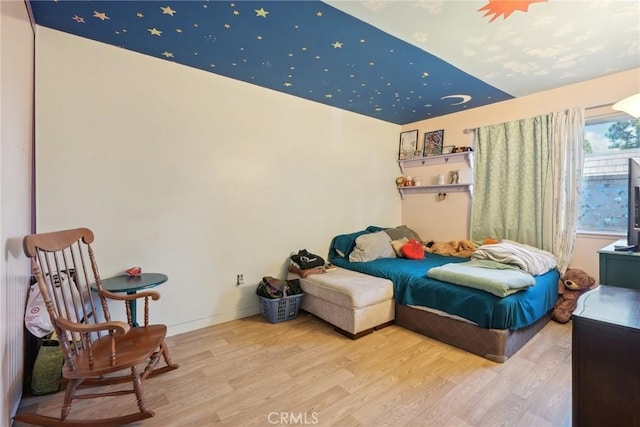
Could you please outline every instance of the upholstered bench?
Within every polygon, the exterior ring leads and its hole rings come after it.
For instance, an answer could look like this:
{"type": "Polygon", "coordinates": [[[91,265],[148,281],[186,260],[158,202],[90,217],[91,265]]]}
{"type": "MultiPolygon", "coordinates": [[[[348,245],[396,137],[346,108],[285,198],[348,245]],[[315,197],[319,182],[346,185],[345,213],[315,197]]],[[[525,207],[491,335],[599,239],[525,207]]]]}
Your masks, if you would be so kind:
{"type": "Polygon", "coordinates": [[[298,278],[305,294],[302,300],[301,308],[335,326],[336,331],[352,339],[356,339],[393,323],[395,312],[392,283],[389,279],[380,278],[341,268],[336,268],[321,274],[312,274],[304,277],[289,271],[288,279],[298,278]]]}

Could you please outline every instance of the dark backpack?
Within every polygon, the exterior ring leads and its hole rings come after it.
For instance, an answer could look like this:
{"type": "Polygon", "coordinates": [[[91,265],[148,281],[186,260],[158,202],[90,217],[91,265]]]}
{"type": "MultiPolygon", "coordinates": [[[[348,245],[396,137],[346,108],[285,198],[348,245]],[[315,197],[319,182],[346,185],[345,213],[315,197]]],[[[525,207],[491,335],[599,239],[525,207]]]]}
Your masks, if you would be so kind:
{"type": "Polygon", "coordinates": [[[318,255],[309,252],[305,249],[301,249],[296,253],[291,254],[290,259],[294,263],[302,270],[320,267],[325,264],[325,260],[318,255]]]}

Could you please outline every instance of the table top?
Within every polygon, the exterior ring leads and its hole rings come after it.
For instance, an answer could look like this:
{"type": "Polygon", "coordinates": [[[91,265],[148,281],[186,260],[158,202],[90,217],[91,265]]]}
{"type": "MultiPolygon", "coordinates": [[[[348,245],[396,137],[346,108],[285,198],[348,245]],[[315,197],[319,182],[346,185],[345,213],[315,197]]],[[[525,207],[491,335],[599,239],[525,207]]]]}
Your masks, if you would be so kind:
{"type": "Polygon", "coordinates": [[[160,285],[168,280],[168,276],[160,273],[143,273],[134,277],[127,275],[127,274],[104,279],[102,281],[103,288],[111,292],[133,292],[147,288],[151,288],[160,285]]]}
{"type": "Polygon", "coordinates": [[[640,290],[611,286],[601,285],[600,286],[580,296],[576,309],[573,313],[574,317],[594,320],[607,323],[640,330],[640,290]]]}
{"type": "Polygon", "coordinates": [[[627,246],[627,239],[621,239],[602,248],[597,251],[598,253],[609,254],[621,255],[636,256],[640,257],[640,253],[633,250],[624,250],[616,251],[615,246],[627,246]]]}

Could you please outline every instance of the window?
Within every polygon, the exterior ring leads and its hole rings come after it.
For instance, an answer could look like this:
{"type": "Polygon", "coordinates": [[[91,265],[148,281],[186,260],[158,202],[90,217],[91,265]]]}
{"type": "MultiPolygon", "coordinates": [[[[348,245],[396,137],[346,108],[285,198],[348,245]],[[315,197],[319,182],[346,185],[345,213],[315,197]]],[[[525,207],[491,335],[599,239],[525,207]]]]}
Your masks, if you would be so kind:
{"type": "Polygon", "coordinates": [[[628,200],[628,157],[640,157],[640,119],[634,119],[624,114],[613,115],[602,116],[587,120],[585,131],[585,154],[582,192],[578,222],[578,230],[585,232],[595,232],[617,234],[627,234],[628,200]]]}

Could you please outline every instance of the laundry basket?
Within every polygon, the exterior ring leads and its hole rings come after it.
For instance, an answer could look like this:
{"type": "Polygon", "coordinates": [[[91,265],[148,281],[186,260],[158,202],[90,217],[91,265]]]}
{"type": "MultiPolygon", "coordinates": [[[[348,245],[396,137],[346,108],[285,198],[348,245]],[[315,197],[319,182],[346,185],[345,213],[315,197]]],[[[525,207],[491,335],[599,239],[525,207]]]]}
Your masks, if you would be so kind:
{"type": "Polygon", "coordinates": [[[297,317],[300,307],[302,298],[304,294],[299,294],[276,299],[266,298],[258,295],[261,311],[265,318],[271,323],[278,323],[284,321],[293,319],[297,317]]]}

